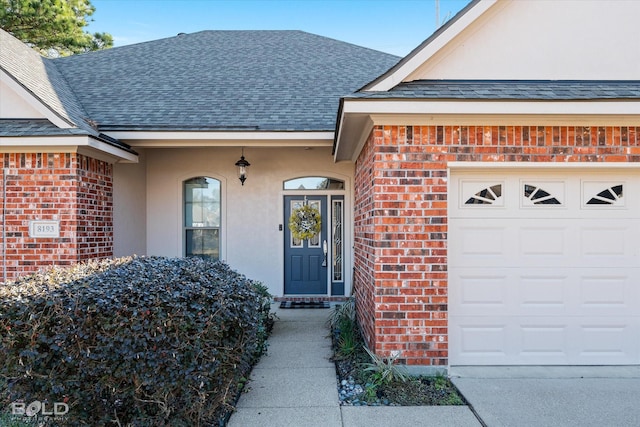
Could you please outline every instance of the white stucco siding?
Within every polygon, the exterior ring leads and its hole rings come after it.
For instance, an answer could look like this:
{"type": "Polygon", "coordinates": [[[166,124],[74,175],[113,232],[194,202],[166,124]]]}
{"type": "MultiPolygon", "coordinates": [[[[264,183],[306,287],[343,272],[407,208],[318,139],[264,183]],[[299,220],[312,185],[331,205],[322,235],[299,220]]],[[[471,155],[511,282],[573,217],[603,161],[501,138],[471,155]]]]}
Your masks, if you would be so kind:
{"type": "MultiPolygon", "coordinates": [[[[251,164],[248,178],[243,187],[237,178],[235,164],[241,154],[239,148],[187,148],[147,149],[146,154],[146,254],[174,257],[183,256],[182,184],[184,180],[198,176],[207,176],[220,180],[222,185],[222,212],[221,257],[233,268],[253,279],[260,280],[268,286],[272,294],[279,296],[283,294],[283,231],[279,231],[279,225],[287,226],[283,216],[283,181],[294,177],[323,175],[345,180],[346,186],[345,223],[351,224],[351,189],[353,174],[353,163],[334,164],[330,147],[317,147],[306,150],[302,147],[280,148],[261,148],[247,147],[243,154],[251,164]]],[[[119,233],[116,238],[121,240],[117,245],[120,253],[126,250],[127,244],[134,248],[136,238],[119,233]]],[[[349,253],[345,271],[349,271],[351,259],[351,230],[350,225],[346,237],[345,248],[349,253]]]]}
{"type": "Polygon", "coordinates": [[[22,96],[18,95],[9,85],[1,81],[0,82],[0,119],[26,119],[45,118],[45,116],[32,105],[22,96]]]}
{"type": "Polygon", "coordinates": [[[640,73],[640,50],[637,46],[639,37],[637,19],[640,14],[640,2],[632,0],[605,1],[582,0],[542,1],[536,0],[504,0],[498,2],[427,61],[407,77],[405,81],[421,79],[506,79],[566,80],[570,79],[587,80],[635,80],[640,73]]]}
{"type": "Polygon", "coordinates": [[[113,217],[114,239],[114,256],[125,256],[136,254],[142,255],[146,254],[146,223],[147,219],[146,210],[146,153],[144,149],[135,149],[138,153],[138,163],[115,163],[113,170],[113,200],[114,208],[113,217]]]}

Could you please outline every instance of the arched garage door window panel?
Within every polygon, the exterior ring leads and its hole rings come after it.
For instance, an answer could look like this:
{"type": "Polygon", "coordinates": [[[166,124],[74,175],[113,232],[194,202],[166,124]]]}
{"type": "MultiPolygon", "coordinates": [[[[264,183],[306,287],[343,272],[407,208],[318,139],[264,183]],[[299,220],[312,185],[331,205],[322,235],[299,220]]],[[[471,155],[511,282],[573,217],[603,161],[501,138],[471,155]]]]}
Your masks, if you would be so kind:
{"type": "Polygon", "coordinates": [[[599,192],[594,196],[589,198],[586,204],[589,205],[605,205],[622,206],[624,205],[623,194],[623,184],[617,184],[609,187],[599,192]]]}
{"type": "Polygon", "coordinates": [[[523,187],[524,196],[527,200],[529,205],[561,205],[561,202],[552,194],[548,191],[539,186],[525,183],[523,187]]]}
{"type": "Polygon", "coordinates": [[[471,197],[466,200],[465,204],[468,205],[478,204],[485,205],[492,205],[496,204],[502,196],[502,184],[496,184],[480,190],[471,197]]]}
{"type": "Polygon", "coordinates": [[[184,255],[211,258],[216,260],[220,258],[221,199],[221,186],[220,181],[207,177],[195,177],[183,182],[184,218],[184,255]]]}

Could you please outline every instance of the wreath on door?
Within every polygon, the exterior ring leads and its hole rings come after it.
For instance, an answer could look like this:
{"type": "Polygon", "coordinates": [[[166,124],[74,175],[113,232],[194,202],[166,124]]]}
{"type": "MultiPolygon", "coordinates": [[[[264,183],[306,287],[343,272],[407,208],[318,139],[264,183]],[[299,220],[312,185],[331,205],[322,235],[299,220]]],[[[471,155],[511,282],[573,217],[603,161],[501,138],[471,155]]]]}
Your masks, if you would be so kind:
{"type": "Polygon", "coordinates": [[[293,210],[289,220],[289,228],[294,238],[301,240],[310,239],[317,235],[321,230],[321,215],[318,209],[307,204],[293,210]]]}

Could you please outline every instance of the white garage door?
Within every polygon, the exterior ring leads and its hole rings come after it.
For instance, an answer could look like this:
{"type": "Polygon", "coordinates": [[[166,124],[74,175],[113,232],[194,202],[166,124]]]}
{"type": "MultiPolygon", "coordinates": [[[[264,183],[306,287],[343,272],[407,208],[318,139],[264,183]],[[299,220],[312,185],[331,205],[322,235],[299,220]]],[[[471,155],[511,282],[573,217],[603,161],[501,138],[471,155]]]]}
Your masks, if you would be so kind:
{"type": "Polygon", "coordinates": [[[620,172],[601,169],[557,169],[494,170],[489,172],[452,169],[451,175],[449,211],[449,326],[450,365],[559,365],[640,364],[640,174],[630,169],[620,172]]]}

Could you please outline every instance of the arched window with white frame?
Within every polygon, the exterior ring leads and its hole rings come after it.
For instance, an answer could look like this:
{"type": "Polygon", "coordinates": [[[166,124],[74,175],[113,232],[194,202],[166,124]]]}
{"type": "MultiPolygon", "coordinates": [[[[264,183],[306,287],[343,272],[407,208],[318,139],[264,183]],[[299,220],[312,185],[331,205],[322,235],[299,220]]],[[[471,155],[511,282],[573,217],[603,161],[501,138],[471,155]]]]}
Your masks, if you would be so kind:
{"type": "Polygon", "coordinates": [[[213,178],[200,176],[183,181],[183,200],[184,212],[183,217],[184,255],[215,259],[220,259],[221,231],[221,184],[219,180],[213,178]]]}

